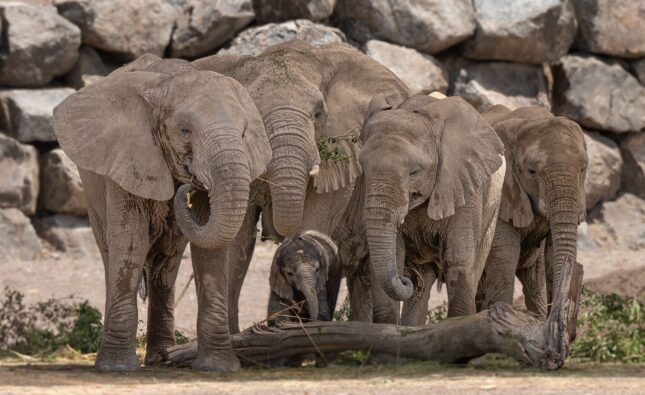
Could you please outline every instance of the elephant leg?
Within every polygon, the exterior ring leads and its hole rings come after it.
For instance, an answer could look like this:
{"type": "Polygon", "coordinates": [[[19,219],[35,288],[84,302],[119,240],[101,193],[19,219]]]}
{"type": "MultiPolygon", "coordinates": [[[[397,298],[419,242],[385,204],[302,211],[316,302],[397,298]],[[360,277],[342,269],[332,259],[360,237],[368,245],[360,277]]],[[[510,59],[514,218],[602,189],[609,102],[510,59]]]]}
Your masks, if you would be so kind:
{"type": "Polygon", "coordinates": [[[437,277],[434,265],[429,264],[418,266],[408,262],[405,267],[413,268],[419,272],[415,275],[411,274],[408,278],[416,278],[413,296],[407,301],[403,302],[401,324],[407,326],[420,326],[425,325],[428,313],[428,308],[431,289],[437,277]]]}
{"type": "Polygon", "coordinates": [[[509,224],[500,220],[498,224],[486,262],[484,272],[481,281],[481,285],[485,296],[482,305],[482,309],[487,309],[495,303],[501,301],[512,305],[515,279],[515,274],[517,269],[520,256],[521,242],[519,233],[509,224]]]}
{"type": "Polygon", "coordinates": [[[544,248],[540,248],[536,253],[534,261],[527,265],[522,265],[517,271],[517,276],[522,284],[526,307],[530,311],[536,314],[540,319],[544,320],[547,318],[546,281],[545,275],[544,248]]]}
{"type": "Polygon", "coordinates": [[[229,333],[234,334],[239,332],[239,299],[244,280],[252,258],[256,241],[256,226],[259,219],[259,213],[257,207],[249,207],[246,214],[244,221],[235,239],[228,247],[228,268],[229,272],[228,289],[228,304],[229,326],[229,333]]]}
{"type": "Polygon", "coordinates": [[[371,283],[368,270],[359,270],[346,278],[350,303],[350,315],[349,319],[353,321],[372,322],[372,299],[370,291],[370,283],[371,283]]]}
{"type": "Polygon", "coordinates": [[[208,250],[200,248],[191,243],[191,251],[198,303],[198,318],[197,322],[198,348],[197,356],[192,365],[193,369],[205,371],[231,372],[240,371],[240,362],[234,354],[229,334],[228,309],[228,249],[208,250]]]}

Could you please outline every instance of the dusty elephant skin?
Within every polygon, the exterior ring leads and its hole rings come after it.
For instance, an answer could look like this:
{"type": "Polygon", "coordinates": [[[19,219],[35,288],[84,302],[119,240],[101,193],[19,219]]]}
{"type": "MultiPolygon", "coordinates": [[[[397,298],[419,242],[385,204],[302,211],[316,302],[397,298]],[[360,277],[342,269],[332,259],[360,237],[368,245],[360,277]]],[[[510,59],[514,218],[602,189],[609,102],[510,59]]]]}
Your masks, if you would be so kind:
{"type": "Polygon", "coordinates": [[[71,96],[57,107],[54,114],[56,133],[62,148],[78,167],[85,189],[90,220],[104,263],[107,294],[104,332],[95,366],[101,372],[125,372],[139,369],[135,348],[137,322],[136,291],[145,265],[150,293],[147,364],[160,360],[160,351],[174,343],[173,303],[175,278],[183,250],[190,240],[199,302],[198,323],[199,353],[192,367],[202,370],[237,371],[240,363],[232,352],[228,331],[227,306],[227,245],[234,238],[244,219],[251,180],[264,172],[270,157],[270,149],[261,118],[250,97],[236,80],[208,71],[198,71],[187,62],[176,60],[161,60],[153,56],[144,56],[71,96]]]}
{"type": "Polygon", "coordinates": [[[388,69],[360,52],[345,45],[335,44],[315,48],[302,41],[293,41],[272,47],[258,56],[215,55],[192,62],[197,68],[215,71],[235,78],[248,90],[263,118],[273,154],[268,173],[269,186],[252,187],[251,195],[257,197],[249,208],[245,223],[231,247],[229,271],[233,280],[229,285],[231,333],[238,332],[237,309],[240,290],[252,256],[255,241],[254,230],[261,211],[264,229],[277,238],[289,236],[302,229],[314,229],[330,235],[342,219],[356,180],[361,171],[358,159],[360,144],[358,138],[371,98],[379,93],[385,94],[394,102],[399,103],[410,94],[408,88],[388,69]]]}
{"type": "Polygon", "coordinates": [[[372,99],[361,138],[363,148],[360,155],[363,174],[356,187],[347,212],[351,214],[341,229],[339,249],[342,265],[352,265],[356,262],[369,268],[371,281],[359,273],[348,278],[353,319],[391,323],[396,322],[397,310],[393,300],[405,300],[401,322],[405,325],[424,325],[430,288],[438,275],[446,281],[448,289],[449,317],[474,314],[476,288],[492,238],[500,200],[504,170],[503,145],[495,132],[475,109],[459,97],[439,99],[423,95],[415,95],[398,106],[390,104],[382,95],[372,99]],[[404,265],[424,274],[414,287],[410,279],[399,275],[404,265]],[[371,291],[372,304],[360,302],[368,299],[371,291]]]}
{"type": "Polygon", "coordinates": [[[268,308],[268,320],[273,321],[283,321],[286,315],[293,315],[297,314],[305,319],[323,321],[328,321],[332,320],[340,285],[341,273],[337,257],[338,250],[331,238],[318,231],[309,230],[303,232],[299,232],[285,240],[277,250],[272,263],[269,281],[271,289],[268,308]],[[283,311],[290,306],[299,305],[306,301],[306,305],[296,309],[292,308],[287,314],[283,311]]]}
{"type": "Polygon", "coordinates": [[[556,117],[541,107],[523,107],[513,111],[498,104],[482,114],[494,128],[504,143],[507,168],[496,231],[482,281],[484,297],[481,308],[486,308],[498,301],[512,303],[515,274],[523,285],[527,308],[542,318],[547,315],[547,302],[551,300],[552,289],[556,287],[564,260],[568,257],[576,259],[577,225],[586,218],[586,209],[584,184],[587,162],[586,147],[582,130],[576,123],[564,117],[556,117]]]}

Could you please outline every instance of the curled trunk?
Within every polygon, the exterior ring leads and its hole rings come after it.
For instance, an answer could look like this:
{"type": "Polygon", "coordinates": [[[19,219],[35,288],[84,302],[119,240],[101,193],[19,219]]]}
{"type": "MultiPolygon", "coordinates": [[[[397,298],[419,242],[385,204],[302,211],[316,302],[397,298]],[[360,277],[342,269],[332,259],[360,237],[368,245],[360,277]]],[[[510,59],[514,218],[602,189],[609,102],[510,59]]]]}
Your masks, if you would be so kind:
{"type": "Polygon", "coordinates": [[[304,294],[307,301],[309,316],[312,321],[314,321],[318,319],[319,302],[316,290],[316,277],[312,270],[306,269],[299,270],[296,285],[297,289],[304,294]]]}

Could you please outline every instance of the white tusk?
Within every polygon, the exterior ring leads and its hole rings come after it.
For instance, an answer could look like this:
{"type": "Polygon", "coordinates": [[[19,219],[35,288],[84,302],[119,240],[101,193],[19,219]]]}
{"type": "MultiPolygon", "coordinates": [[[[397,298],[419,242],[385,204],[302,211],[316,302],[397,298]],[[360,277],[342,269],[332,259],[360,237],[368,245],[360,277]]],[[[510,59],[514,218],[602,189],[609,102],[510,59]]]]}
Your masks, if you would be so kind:
{"type": "Polygon", "coordinates": [[[401,221],[401,225],[403,225],[405,220],[406,219],[402,219],[401,221]]]}
{"type": "Polygon", "coordinates": [[[209,190],[208,186],[204,185],[204,188],[207,192],[209,190]]]}
{"type": "Polygon", "coordinates": [[[320,171],[320,166],[317,164],[311,168],[311,169],[309,173],[310,176],[315,177],[319,175],[320,171]]]}
{"type": "Polygon", "coordinates": [[[429,96],[438,99],[444,99],[448,97],[441,92],[435,91],[431,93],[430,92],[429,96]]]}

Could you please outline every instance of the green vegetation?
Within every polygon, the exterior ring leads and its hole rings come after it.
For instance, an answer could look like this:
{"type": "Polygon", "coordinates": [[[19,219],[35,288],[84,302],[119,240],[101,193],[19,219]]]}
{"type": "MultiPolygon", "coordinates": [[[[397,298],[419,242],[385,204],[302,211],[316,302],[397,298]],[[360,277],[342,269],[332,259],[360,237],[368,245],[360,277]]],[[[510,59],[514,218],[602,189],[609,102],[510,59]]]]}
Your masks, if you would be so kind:
{"type": "Polygon", "coordinates": [[[319,141],[318,146],[318,150],[320,155],[321,161],[344,162],[349,160],[349,156],[341,149],[338,147],[330,148],[329,144],[333,144],[337,142],[335,138],[329,138],[324,140],[319,141]]]}

